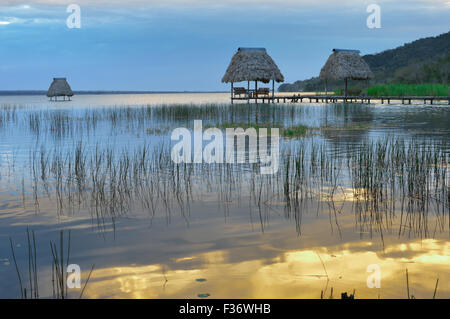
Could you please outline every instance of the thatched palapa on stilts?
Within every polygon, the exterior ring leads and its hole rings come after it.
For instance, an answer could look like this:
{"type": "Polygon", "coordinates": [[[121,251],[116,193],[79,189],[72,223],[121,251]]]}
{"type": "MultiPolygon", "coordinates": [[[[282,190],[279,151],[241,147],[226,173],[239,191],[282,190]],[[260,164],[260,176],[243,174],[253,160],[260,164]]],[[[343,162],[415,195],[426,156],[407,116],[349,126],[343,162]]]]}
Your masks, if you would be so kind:
{"type": "Polygon", "coordinates": [[[368,80],[373,78],[374,76],[369,66],[362,58],[359,54],[361,51],[355,50],[333,49],[333,52],[328,59],[325,65],[321,70],[320,74],[320,78],[326,82],[329,80],[345,80],[345,96],[347,96],[348,82],[349,79],[354,80],[368,80]]]}
{"type": "Polygon", "coordinates": [[[275,82],[284,82],[284,77],[273,59],[269,56],[264,48],[239,48],[232,58],[231,62],[227,69],[222,81],[224,83],[231,83],[231,93],[232,103],[234,95],[240,94],[245,94],[248,101],[254,97],[256,101],[259,96],[268,96],[270,91],[267,89],[262,89],[258,90],[258,82],[268,83],[272,80],[272,100],[274,96],[275,82]],[[247,89],[243,88],[234,88],[234,83],[243,82],[247,82],[247,89]],[[250,88],[250,82],[255,82],[255,88],[252,92],[250,88]]]}
{"type": "Polygon", "coordinates": [[[70,99],[74,94],[69,84],[68,83],[66,78],[54,78],[47,93],[47,97],[49,97],[51,101],[53,98],[56,102],[58,98],[59,97],[63,97],[64,102],[65,101],[67,96],[69,101],[70,101],[70,99]]]}

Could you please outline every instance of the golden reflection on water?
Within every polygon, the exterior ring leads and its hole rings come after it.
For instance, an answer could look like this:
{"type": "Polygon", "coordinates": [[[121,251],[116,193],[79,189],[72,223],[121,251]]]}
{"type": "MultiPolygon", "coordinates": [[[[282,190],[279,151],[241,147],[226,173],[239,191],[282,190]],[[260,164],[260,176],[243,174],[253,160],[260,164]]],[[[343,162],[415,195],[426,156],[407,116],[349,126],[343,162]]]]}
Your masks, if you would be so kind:
{"type": "Polygon", "coordinates": [[[168,270],[165,265],[134,265],[96,269],[84,297],[93,298],[195,298],[208,293],[211,298],[320,298],[321,290],[325,291],[324,296],[329,297],[333,287],[334,297],[339,297],[341,292],[351,292],[355,289],[357,298],[407,298],[405,271],[408,267],[410,294],[418,298],[432,298],[437,277],[440,283],[437,293],[437,298],[450,298],[450,289],[445,285],[449,280],[448,266],[450,262],[450,241],[427,239],[387,245],[383,253],[370,251],[371,242],[367,241],[324,248],[297,250],[282,252],[276,258],[250,260],[233,263],[227,250],[204,253],[194,256],[188,256],[175,260],[178,269],[168,270]],[[366,282],[369,274],[366,270],[369,264],[378,264],[381,269],[381,288],[368,289],[366,282]],[[192,267],[193,259],[201,266],[192,267]]]}

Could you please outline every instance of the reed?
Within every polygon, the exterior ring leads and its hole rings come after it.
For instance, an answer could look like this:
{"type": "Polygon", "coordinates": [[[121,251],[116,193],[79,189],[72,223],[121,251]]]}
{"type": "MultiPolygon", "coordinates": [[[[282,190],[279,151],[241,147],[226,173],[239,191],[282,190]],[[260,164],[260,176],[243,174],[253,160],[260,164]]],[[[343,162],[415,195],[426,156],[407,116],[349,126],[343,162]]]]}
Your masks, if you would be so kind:
{"type": "Polygon", "coordinates": [[[374,85],[368,88],[367,95],[376,97],[383,96],[450,96],[450,86],[447,84],[386,84],[384,85],[374,85]]]}
{"type": "Polygon", "coordinates": [[[10,243],[12,259],[13,259],[18,280],[22,299],[39,299],[38,277],[37,264],[37,256],[35,234],[33,230],[30,234],[30,231],[27,227],[27,235],[28,253],[27,257],[28,263],[28,290],[25,286],[23,280],[24,277],[21,272],[16,257],[14,245],[12,238],[10,236],[10,243]]]}
{"type": "MultiPolygon", "coordinates": [[[[66,299],[69,297],[69,293],[67,283],[67,268],[70,263],[71,239],[71,230],[68,231],[67,244],[64,238],[64,231],[61,229],[59,237],[59,246],[57,242],[50,241],[51,260],[52,262],[51,272],[52,272],[51,282],[53,294],[53,298],[58,299],[66,299]]],[[[17,261],[13,240],[10,238],[11,255],[14,263],[22,299],[40,299],[39,288],[39,284],[36,242],[35,231],[30,231],[27,227],[27,238],[28,252],[27,256],[28,264],[28,277],[23,276],[17,261]],[[28,287],[25,286],[25,282],[28,282],[28,287]],[[25,277],[28,279],[24,281],[25,277]]],[[[81,299],[88,284],[94,269],[94,265],[93,265],[83,286],[79,297],[81,299]]]]}

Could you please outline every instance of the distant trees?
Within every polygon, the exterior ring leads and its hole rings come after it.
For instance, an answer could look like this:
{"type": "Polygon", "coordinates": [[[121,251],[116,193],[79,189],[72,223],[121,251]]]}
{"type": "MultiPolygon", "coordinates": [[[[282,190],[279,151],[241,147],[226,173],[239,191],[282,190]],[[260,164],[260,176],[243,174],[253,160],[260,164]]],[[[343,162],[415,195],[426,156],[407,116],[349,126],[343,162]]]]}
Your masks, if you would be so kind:
{"type": "Polygon", "coordinates": [[[400,68],[395,71],[394,76],[393,82],[396,83],[419,84],[420,83],[435,83],[450,84],[450,52],[447,55],[439,58],[434,61],[422,63],[418,62],[405,67],[400,68]]]}

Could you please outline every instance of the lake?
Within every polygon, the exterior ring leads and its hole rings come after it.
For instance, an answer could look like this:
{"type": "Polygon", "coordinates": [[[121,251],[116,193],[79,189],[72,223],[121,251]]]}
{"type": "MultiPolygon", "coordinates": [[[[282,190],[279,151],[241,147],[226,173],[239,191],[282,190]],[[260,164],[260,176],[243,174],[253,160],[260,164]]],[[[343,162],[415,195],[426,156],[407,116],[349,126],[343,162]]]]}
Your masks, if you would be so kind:
{"type": "MultiPolygon", "coordinates": [[[[229,93],[76,95],[71,102],[50,102],[44,96],[0,96],[0,298],[36,297],[111,298],[339,298],[342,292],[355,293],[357,298],[450,298],[450,240],[450,105],[314,104],[229,104],[229,93]],[[204,128],[280,128],[279,168],[275,174],[260,174],[261,163],[240,164],[174,163],[171,157],[173,130],[180,127],[193,131],[194,120],[202,120],[204,128]],[[59,284],[66,279],[66,266],[77,264],[81,270],[81,288],[68,289],[59,284]],[[374,268],[379,275],[379,288],[367,285],[374,268]]],[[[249,150],[244,156],[247,160],[252,155],[249,150]]]]}

